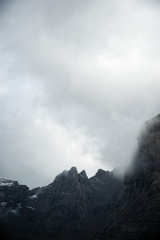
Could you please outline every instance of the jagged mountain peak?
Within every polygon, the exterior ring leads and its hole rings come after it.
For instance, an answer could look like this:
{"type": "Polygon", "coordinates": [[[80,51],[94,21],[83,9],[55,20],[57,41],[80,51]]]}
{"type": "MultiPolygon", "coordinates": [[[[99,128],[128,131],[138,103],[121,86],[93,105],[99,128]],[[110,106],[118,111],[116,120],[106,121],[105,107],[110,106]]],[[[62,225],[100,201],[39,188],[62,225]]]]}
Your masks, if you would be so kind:
{"type": "Polygon", "coordinates": [[[109,171],[106,171],[102,169],[98,169],[98,171],[97,172],[93,178],[96,177],[94,178],[101,179],[99,180],[105,179],[113,174],[109,171]]]}
{"type": "Polygon", "coordinates": [[[106,175],[107,171],[106,171],[102,169],[98,169],[97,173],[94,175],[97,176],[106,175]]]}
{"type": "Polygon", "coordinates": [[[61,173],[56,176],[55,180],[56,180],[63,177],[73,177],[77,176],[78,172],[76,167],[73,166],[73,168],[72,166],[70,170],[65,170],[61,173]]]}
{"type": "Polygon", "coordinates": [[[77,175],[78,173],[77,168],[75,166],[71,167],[71,169],[69,171],[69,173],[73,175],[77,175]]]}
{"type": "Polygon", "coordinates": [[[80,176],[88,179],[87,175],[85,170],[81,171],[79,174],[80,176]]]}

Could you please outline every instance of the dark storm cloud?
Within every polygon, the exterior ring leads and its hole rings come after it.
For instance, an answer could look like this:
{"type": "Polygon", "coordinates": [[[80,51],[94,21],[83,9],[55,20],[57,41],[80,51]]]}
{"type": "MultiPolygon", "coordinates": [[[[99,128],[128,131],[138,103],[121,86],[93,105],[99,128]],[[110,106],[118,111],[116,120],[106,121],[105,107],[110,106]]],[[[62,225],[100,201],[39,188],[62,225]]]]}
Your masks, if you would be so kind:
{"type": "Polygon", "coordinates": [[[159,87],[160,65],[159,55],[160,51],[159,44],[160,36],[159,27],[160,21],[158,3],[154,1],[148,1],[124,0],[120,2],[116,0],[102,1],[91,0],[85,1],[34,1],[13,1],[8,4],[2,16],[0,26],[0,102],[0,119],[1,123],[0,146],[0,173],[1,177],[16,178],[33,186],[45,184],[50,181],[61,171],[69,168],[73,165],[77,166],[79,170],[86,169],[89,175],[94,174],[97,168],[111,169],[117,166],[124,168],[130,162],[136,143],[137,134],[144,121],[159,113],[159,87]]]}

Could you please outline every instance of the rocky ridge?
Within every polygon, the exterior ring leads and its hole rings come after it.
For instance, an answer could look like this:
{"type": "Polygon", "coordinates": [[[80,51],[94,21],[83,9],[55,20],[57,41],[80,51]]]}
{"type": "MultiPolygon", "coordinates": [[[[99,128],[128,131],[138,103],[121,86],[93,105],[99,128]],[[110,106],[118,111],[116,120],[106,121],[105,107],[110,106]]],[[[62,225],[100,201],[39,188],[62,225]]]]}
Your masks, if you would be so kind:
{"type": "Polygon", "coordinates": [[[69,171],[65,171],[58,175],[52,183],[45,187],[37,188],[30,190],[26,186],[20,185],[16,182],[8,180],[1,180],[0,189],[0,216],[1,220],[0,225],[3,234],[8,240],[12,235],[12,239],[36,239],[38,232],[42,232],[41,233],[38,239],[64,239],[68,237],[67,239],[91,239],[94,235],[99,225],[100,219],[105,215],[110,213],[117,203],[123,189],[123,185],[122,181],[119,177],[115,176],[113,172],[106,171],[99,169],[95,176],[89,179],[84,171],[78,173],[76,168],[72,167],[69,171]],[[11,225],[14,219],[14,233],[11,226],[11,225]],[[30,228],[30,233],[24,229],[30,228]],[[93,224],[95,227],[93,232],[92,228],[93,224]],[[7,228],[11,230],[9,234],[7,228]]]}
{"type": "Polygon", "coordinates": [[[65,239],[72,240],[148,240],[160,240],[160,114],[146,123],[138,138],[138,148],[131,166],[127,170],[124,177],[124,181],[116,176],[113,171],[111,172],[99,169],[94,177],[88,178],[84,170],[80,174],[75,167],[58,175],[52,183],[45,187],[29,190],[27,186],[20,185],[15,181],[0,179],[0,239],[7,240],[29,240],[61,240],[65,239]]]}

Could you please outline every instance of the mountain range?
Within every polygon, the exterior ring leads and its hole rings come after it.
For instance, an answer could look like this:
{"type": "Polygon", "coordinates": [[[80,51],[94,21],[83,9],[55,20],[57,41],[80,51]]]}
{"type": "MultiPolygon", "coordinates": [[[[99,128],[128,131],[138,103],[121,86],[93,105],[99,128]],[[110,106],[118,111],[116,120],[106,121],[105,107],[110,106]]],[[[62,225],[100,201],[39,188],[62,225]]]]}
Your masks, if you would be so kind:
{"type": "Polygon", "coordinates": [[[131,166],[127,168],[124,177],[120,177],[115,169],[111,172],[99,169],[94,177],[88,178],[85,171],[78,173],[76,167],[72,167],[69,171],[64,171],[56,177],[52,183],[44,187],[40,187],[30,190],[26,185],[19,185],[16,181],[0,179],[0,239],[7,240],[61,240],[65,239],[70,240],[143,240],[147,240],[151,239],[156,240],[160,239],[160,114],[149,121],[145,123],[143,128],[138,138],[138,148],[136,152],[131,166]]]}

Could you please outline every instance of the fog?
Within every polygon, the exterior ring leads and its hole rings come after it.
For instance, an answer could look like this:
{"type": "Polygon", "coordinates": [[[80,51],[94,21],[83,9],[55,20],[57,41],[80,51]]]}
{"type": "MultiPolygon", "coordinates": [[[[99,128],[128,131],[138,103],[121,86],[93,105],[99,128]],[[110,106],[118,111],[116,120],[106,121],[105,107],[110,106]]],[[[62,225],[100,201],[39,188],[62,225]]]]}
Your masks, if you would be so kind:
{"type": "Polygon", "coordinates": [[[95,0],[78,1],[68,0],[45,0],[11,1],[0,1],[0,177],[18,180],[20,183],[27,184],[31,187],[40,186],[51,183],[58,173],[73,166],[77,167],[79,171],[85,169],[89,177],[94,175],[99,167],[109,171],[118,166],[123,170],[130,162],[137,144],[137,136],[144,122],[160,113],[160,57],[160,32],[159,28],[160,22],[160,10],[159,1],[128,0],[103,0],[99,1],[95,0]]]}

